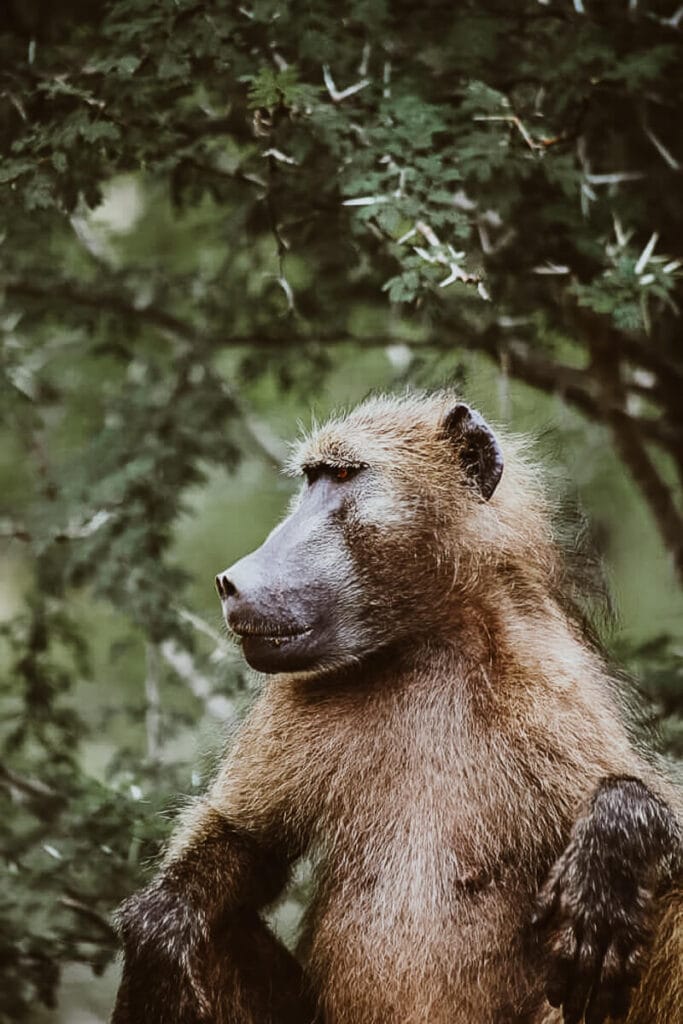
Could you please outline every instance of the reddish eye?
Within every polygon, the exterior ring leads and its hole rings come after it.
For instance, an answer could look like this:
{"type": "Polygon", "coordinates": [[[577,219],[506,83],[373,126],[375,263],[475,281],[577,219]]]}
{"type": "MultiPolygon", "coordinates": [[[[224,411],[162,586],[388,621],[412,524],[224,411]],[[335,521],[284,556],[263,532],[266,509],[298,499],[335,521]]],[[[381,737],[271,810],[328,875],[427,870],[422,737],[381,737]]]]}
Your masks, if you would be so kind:
{"type": "Polygon", "coordinates": [[[320,477],[324,477],[335,482],[344,483],[352,479],[364,466],[362,465],[355,466],[351,465],[335,465],[323,463],[319,463],[304,467],[303,471],[310,485],[314,484],[320,477]]]}

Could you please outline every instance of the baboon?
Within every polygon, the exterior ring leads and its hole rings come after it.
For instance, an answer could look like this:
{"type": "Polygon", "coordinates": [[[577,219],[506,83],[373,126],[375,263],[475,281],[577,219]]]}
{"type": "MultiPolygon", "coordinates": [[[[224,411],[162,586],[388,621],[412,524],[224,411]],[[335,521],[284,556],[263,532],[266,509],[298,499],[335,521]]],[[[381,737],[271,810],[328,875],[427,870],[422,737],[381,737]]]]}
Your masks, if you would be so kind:
{"type": "Polygon", "coordinates": [[[252,668],[270,675],[207,796],[196,804],[175,837],[157,880],[125,903],[119,917],[125,950],[124,974],[113,1019],[116,1024],[546,1024],[628,1019],[629,1024],[674,1024],[683,1008],[682,854],[678,793],[631,739],[608,668],[567,599],[567,577],[541,480],[515,437],[499,440],[479,414],[450,395],[373,398],[300,442],[289,469],[306,478],[289,514],[259,548],[216,578],[224,615],[252,668]],[[277,942],[258,914],[282,893],[293,864],[304,855],[313,863],[314,890],[296,959],[277,942]]]}

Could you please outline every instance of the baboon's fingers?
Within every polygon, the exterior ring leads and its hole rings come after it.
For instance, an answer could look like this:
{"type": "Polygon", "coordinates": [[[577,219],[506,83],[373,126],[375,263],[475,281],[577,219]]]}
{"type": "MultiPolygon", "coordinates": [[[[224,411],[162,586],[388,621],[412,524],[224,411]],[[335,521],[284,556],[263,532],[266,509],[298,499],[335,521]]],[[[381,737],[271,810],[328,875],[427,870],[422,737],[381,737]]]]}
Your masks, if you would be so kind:
{"type": "Polygon", "coordinates": [[[606,991],[607,996],[606,1003],[608,1010],[608,1019],[615,1024],[626,1019],[629,1010],[632,994],[632,989],[624,986],[616,986],[606,991]]]}
{"type": "Polygon", "coordinates": [[[546,986],[546,995],[549,1003],[555,1007],[560,1007],[565,1003],[575,983],[575,971],[578,952],[578,945],[575,933],[572,927],[566,927],[554,937],[550,953],[550,961],[547,973],[546,986]]]}
{"type": "Polygon", "coordinates": [[[590,988],[589,984],[584,981],[576,983],[563,1006],[563,1018],[564,1024],[581,1024],[584,1018],[584,1011],[590,988]]]}
{"type": "Polygon", "coordinates": [[[600,988],[595,988],[591,994],[585,1015],[585,1024],[605,1024],[609,1014],[612,998],[611,993],[608,989],[600,988]]]}
{"type": "Polygon", "coordinates": [[[597,987],[591,994],[585,1017],[585,1024],[604,1024],[608,1020],[614,1024],[625,1019],[628,1011],[632,989],[618,985],[617,986],[597,987]]]}
{"type": "Polygon", "coordinates": [[[641,972],[643,955],[641,947],[626,954],[623,943],[612,941],[605,952],[602,962],[602,968],[599,980],[595,982],[586,1013],[586,1024],[602,1024],[608,1018],[615,1022],[624,1018],[628,1011],[632,990],[637,983],[641,972]]]}
{"type": "Polygon", "coordinates": [[[110,1024],[189,1024],[209,1024],[214,1018],[211,1005],[203,990],[199,989],[188,959],[181,964],[155,951],[146,950],[141,956],[126,954],[121,982],[110,1024]]]}
{"type": "Polygon", "coordinates": [[[578,1024],[582,1021],[592,988],[599,977],[602,958],[599,946],[588,938],[584,938],[579,947],[574,966],[572,985],[563,1003],[563,1014],[565,1024],[578,1024]]]}
{"type": "Polygon", "coordinates": [[[615,941],[610,947],[605,957],[604,970],[604,975],[608,984],[615,986],[630,988],[636,986],[641,976],[646,956],[645,945],[639,944],[631,948],[629,943],[615,941]]]}
{"type": "Polygon", "coordinates": [[[560,890],[558,885],[554,879],[549,879],[540,891],[536,901],[535,909],[532,915],[531,922],[534,927],[541,928],[547,925],[555,915],[559,905],[560,890]]]}
{"type": "Polygon", "coordinates": [[[640,945],[629,953],[624,962],[624,974],[628,984],[635,986],[639,982],[645,966],[647,958],[647,950],[645,945],[640,945]]]}

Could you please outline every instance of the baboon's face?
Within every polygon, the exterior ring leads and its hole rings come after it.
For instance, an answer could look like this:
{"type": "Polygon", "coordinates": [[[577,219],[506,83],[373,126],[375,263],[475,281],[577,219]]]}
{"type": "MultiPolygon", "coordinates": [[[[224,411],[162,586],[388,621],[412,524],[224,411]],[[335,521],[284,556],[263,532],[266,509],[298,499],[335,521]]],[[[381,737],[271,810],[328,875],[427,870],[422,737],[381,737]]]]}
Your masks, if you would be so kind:
{"type": "Polygon", "coordinates": [[[458,489],[455,440],[462,474],[471,477],[483,498],[489,498],[502,472],[502,460],[495,440],[482,420],[461,404],[432,426],[419,445],[419,431],[425,432],[425,424],[404,423],[394,414],[393,431],[367,414],[324,429],[303,447],[296,468],[305,478],[291,514],[272,531],[262,546],[215,578],[228,628],[240,638],[246,660],[256,669],[268,673],[319,673],[361,660],[368,654],[410,636],[433,623],[439,599],[440,579],[452,579],[452,568],[443,564],[438,543],[440,508],[445,488],[458,489]],[[425,458],[431,451],[439,465],[425,465],[425,458]]]}
{"type": "Polygon", "coordinates": [[[353,658],[365,648],[367,631],[363,628],[364,598],[361,577],[353,558],[345,535],[344,524],[363,491],[362,469],[355,473],[345,467],[321,467],[310,470],[295,507],[288,517],[273,530],[261,547],[236,563],[217,579],[217,586],[228,626],[240,639],[245,657],[252,667],[265,672],[295,672],[334,667],[353,658]]]}

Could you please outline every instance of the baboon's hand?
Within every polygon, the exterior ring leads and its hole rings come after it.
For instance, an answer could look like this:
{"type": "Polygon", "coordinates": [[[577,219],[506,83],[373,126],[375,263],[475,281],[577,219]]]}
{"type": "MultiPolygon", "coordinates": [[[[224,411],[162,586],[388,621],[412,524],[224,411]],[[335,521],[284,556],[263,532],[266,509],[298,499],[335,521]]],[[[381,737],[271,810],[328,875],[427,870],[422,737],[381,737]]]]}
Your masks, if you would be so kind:
{"type": "Polygon", "coordinates": [[[534,922],[541,930],[548,957],[546,993],[551,1006],[562,1007],[565,1024],[602,1024],[608,1018],[616,1022],[626,1017],[634,987],[638,981],[649,950],[657,895],[680,867],[681,837],[677,821],[668,807],[636,779],[610,779],[601,784],[586,815],[575,824],[568,847],[555,864],[539,895],[534,922]]]}
{"type": "Polygon", "coordinates": [[[168,883],[162,877],[124,902],[116,915],[124,947],[125,959],[122,982],[113,1019],[114,1024],[204,1024],[213,1018],[210,998],[201,981],[209,943],[209,928],[204,915],[168,883]]]}
{"type": "Polygon", "coordinates": [[[591,845],[590,839],[577,828],[577,833],[565,852],[555,865],[539,896],[534,922],[544,930],[547,959],[546,994],[549,1002],[556,1007],[562,1006],[565,1024],[577,1024],[585,1018],[586,1024],[602,1024],[606,1019],[621,1020],[627,1014],[632,990],[638,980],[649,937],[648,922],[652,894],[632,877],[624,887],[618,884],[613,888],[604,864],[588,863],[584,857],[591,845]]]}

